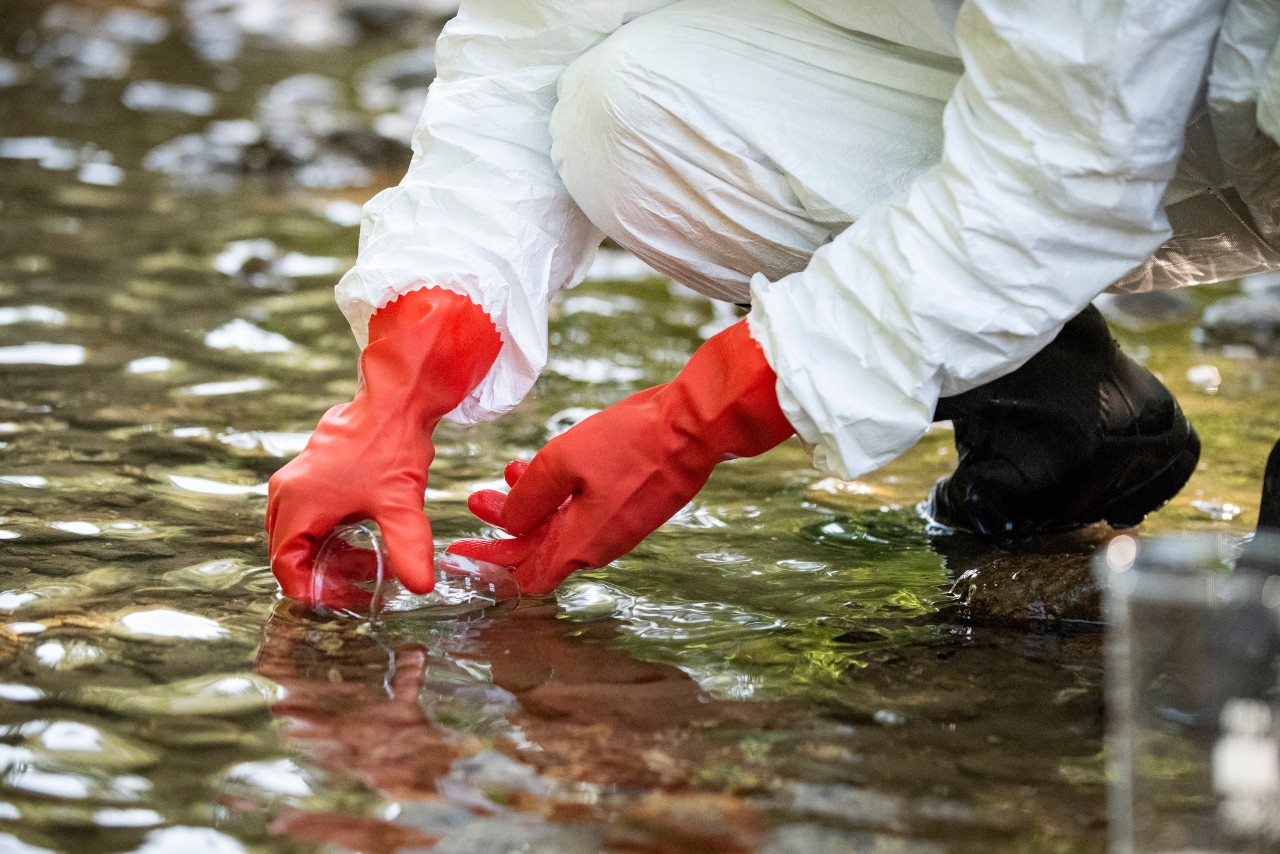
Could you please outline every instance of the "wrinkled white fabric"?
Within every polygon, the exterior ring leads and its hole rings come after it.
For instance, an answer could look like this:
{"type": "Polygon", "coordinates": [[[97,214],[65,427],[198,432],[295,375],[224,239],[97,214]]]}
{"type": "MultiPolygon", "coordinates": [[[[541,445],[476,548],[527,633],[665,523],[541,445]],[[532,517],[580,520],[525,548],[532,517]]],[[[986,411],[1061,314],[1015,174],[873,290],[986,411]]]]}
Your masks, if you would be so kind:
{"type": "Polygon", "coordinates": [[[564,75],[551,125],[553,161],[572,196],[600,229],[655,268],[710,296],[740,303],[750,300],[750,277],[757,272],[776,278],[803,269],[815,250],[877,204],[906,187],[941,156],[941,113],[960,73],[959,61],[859,35],[816,17],[785,0],[753,0],[751,16],[740,16],[741,0],[684,0],[635,21],[575,62],[564,75]]]}
{"type": "Polygon", "coordinates": [[[1223,182],[1238,189],[1249,208],[1259,232],[1273,244],[1280,244],[1280,146],[1259,127],[1259,100],[1280,35],[1280,4],[1273,0],[1233,0],[1223,21],[1222,31],[1208,83],[1208,110],[1223,167],[1223,182]]]}
{"type": "Polygon", "coordinates": [[[1160,201],[1181,154],[1183,130],[1206,72],[1225,1],[1175,2],[1144,0],[1033,4],[1001,0],[971,0],[961,10],[956,33],[965,70],[945,114],[943,159],[898,196],[869,212],[814,256],[805,270],[772,283],[760,275],[753,282],[752,330],[779,376],[779,400],[801,437],[817,446],[819,464],[846,478],[874,469],[912,445],[927,430],[938,396],[957,394],[1014,369],[1045,345],[1067,319],[1157,249],[1170,233],[1160,201]]]}
{"type": "Polygon", "coordinates": [[[373,312],[403,293],[429,285],[449,288],[470,297],[489,313],[503,335],[504,347],[485,381],[449,417],[464,424],[489,419],[512,408],[530,389],[547,361],[547,302],[552,292],[583,277],[602,238],[567,193],[550,160],[549,119],[559,78],[568,64],[626,22],[671,0],[467,0],[436,42],[437,79],[430,88],[425,111],[413,138],[414,158],[401,184],[378,195],[365,206],[357,262],[336,287],[337,300],[362,348],[367,341],[367,324],[373,312]]]}
{"type": "MultiPolygon", "coordinates": [[[[968,0],[953,34],[959,0],[846,3],[838,0],[687,0],[652,2],[466,0],[437,49],[442,77],[433,87],[406,179],[367,208],[358,263],[339,285],[339,301],[360,338],[371,312],[395,296],[429,282],[467,293],[493,315],[504,335],[504,351],[485,383],[453,416],[464,421],[488,418],[518,403],[546,362],[546,304],[551,293],[581,277],[603,230],[676,278],[721,298],[743,300],[753,273],[751,327],[780,377],[779,394],[789,417],[831,470],[848,477],[878,466],[911,445],[928,424],[938,395],[957,393],[1018,366],[1097,293],[1141,264],[1169,233],[1160,204],[1201,197],[1215,182],[1192,169],[1167,189],[1227,0],[1164,4],[1151,0],[1092,0],[1063,10],[995,0],[968,0]]],[[[1170,275],[1197,282],[1215,273],[1200,260],[1196,279],[1184,275],[1195,263],[1168,263],[1170,275]]],[[[1263,81],[1256,96],[1259,127],[1269,90],[1263,81]]],[[[1191,242],[1210,258],[1215,243],[1191,242]]]]}

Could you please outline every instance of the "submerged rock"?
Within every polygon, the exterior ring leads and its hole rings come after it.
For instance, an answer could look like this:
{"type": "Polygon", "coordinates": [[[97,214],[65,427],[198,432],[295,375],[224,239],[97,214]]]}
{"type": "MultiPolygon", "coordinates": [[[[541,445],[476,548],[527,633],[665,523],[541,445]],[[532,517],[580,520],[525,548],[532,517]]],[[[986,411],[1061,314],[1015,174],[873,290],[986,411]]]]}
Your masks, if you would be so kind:
{"type": "Polygon", "coordinates": [[[1162,326],[1184,322],[1190,319],[1195,309],[1195,303],[1191,295],[1181,290],[1168,291],[1154,291],[1131,294],[1104,294],[1095,299],[1095,304],[1109,323],[1131,331],[1142,331],[1162,326]]]}
{"type": "Polygon", "coordinates": [[[1269,288],[1258,292],[1241,294],[1218,301],[1207,308],[1196,332],[1196,341],[1213,346],[1244,345],[1253,347],[1259,354],[1266,356],[1280,356],[1280,288],[1269,288]]]}
{"type": "Polygon", "coordinates": [[[1012,552],[987,546],[962,536],[938,537],[933,545],[946,556],[947,572],[955,579],[952,593],[975,621],[991,623],[1064,622],[1099,622],[1101,618],[1101,590],[1092,572],[1092,557],[1098,547],[1118,533],[1103,523],[1076,532],[1030,541],[1012,552]]]}
{"type": "Polygon", "coordinates": [[[136,9],[109,9],[101,14],[67,3],[56,3],[47,9],[36,26],[19,46],[20,52],[29,53],[32,68],[47,75],[62,88],[62,99],[70,104],[79,101],[83,91],[83,80],[123,79],[133,66],[134,55],[140,47],[158,43],[168,35],[168,23],[163,17],[136,9]]]}
{"type": "MultiPolygon", "coordinates": [[[[146,169],[190,179],[249,174],[273,174],[289,177],[306,187],[332,189],[369,184],[374,169],[401,170],[407,166],[411,154],[407,141],[382,134],[368,118],[347,110],[341,84],[332,78],[308,73],[287,78],[266,89],[258,102],[255,118],[212,122],[202,132],[180,136],[150,150],[143,161],[146,169]]],[[[392,130],[399,135],[403,129],[393,123],[392,130]]]]}
{"type": "Polygon", "coordinates": [[[248,45],[264,45],[286,48],[314,49],[351,45],[364,35],[389,36],[412,42],[427,42],[447,19],[457,11],[458,0],[183,0],[183,9],[193,46],[207,61],[228,62],[235,60],[248,45]]]}
{"type": "Polygon", "coordinates": [[[422,112],[428,88],[436,73],[434,51],[430,48],[402,52],[371,63],[362,70],[356,80],[358,103],[363,110],[377,114],[373,126],[381,136],[409,145],[413,131],[422,112]]]}

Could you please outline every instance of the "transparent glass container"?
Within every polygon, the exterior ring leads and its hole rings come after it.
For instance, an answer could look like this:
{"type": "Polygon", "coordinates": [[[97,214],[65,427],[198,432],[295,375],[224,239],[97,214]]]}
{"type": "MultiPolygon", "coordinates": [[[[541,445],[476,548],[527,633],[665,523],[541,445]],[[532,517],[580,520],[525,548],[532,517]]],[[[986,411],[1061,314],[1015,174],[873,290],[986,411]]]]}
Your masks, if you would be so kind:
{"type": "Polygon", "coordinates": [[[411,593],[392,575],[384,542],[375,524],[366,522],[337,527],[322,544],[314,563],[311,598],[319,611],[373,620],[402,618],[429,619],[455,619],[472,617],[491,612],[496,608],[513,607],[520,597],[519,587],[508,569],[446,553],[438,554],[435,563],[435,589],[425,596],[411,593]]]}
{"type": "Polygon", "coordinates": [[[1135,852],[1280,852],[1280,709],[1277,668],[1280,651],[1280,535],[1262,533],[1244,542],[1214,535],[1169,536],[1145,540],[1119,536],[1100,553],[1095,568],[1104,589],[1108,626],[1107,657],[1109,813],[1112,854],[1135,852]]]}

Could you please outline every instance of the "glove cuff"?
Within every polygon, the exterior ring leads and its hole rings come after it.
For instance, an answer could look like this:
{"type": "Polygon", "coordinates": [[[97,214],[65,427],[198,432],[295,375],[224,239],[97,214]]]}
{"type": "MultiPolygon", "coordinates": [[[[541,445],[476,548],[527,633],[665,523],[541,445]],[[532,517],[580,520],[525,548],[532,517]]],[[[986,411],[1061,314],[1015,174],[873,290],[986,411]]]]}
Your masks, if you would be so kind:
{"type": "Polygon", "coordinates": [[[699,348],[684,369],[669,386],[680,410],[675,417],[686,422],[686,432],[720,453],[735,457],[758,455],[774,447],[796,432],[780,407],[776,391],[777,376],[769,365],[760,346],[750,335],[746,321],[742,320],[714,336],[699,348]]]}
{"type": "Polygon", "coordinates": [[[362,390],[380,407],[393,406],[423,418],[431,427],[459,404],[481,382],[496,361],[503,340],[490,316],[478,305],[459,293],[439,287],[425,287],[405,294],[379,309],[369,321],[369,342],[360,359],[362,390]]]}

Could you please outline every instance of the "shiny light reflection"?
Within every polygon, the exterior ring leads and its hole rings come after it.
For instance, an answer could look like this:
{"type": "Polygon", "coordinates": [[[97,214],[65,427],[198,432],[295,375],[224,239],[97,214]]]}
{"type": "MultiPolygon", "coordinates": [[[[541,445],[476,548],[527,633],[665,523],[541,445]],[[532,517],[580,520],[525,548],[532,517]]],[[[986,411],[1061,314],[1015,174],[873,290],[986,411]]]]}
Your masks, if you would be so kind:
{"type": "Polygon", "coordinates": [[[171,370],[174,364],[171,359],[159,356],[152,356],[136,359],[128,363],[127,368],[128,372],[135,374],[158,373],[171,370]]]}
{"type": "Polygon", "coordinates": [[[267,495],[268,487],[266,483],[247,486],[243,485],[229,484],[202,478],[176,475],[169,475],[169,481],[173,486],[184,491],[208,495],[228,496],[258,495],[263,496],[267,495]]]}
{"type": "Polygon", "coordinates": [[[33,305],[17,307],[0,307],[0,326],[13,325],[24,323],[38,323],[48,325],[61,326],[67,323],[67,315],[62,311],[42,305],[33,305]]]}
{"type": "Polygon", "coordinates": [[[1106,548],[1105,559],[1108,566],[1113,572],[1124,572],[1131,569],[1136,559],[1138,548],[1137,542],[1132,536],[1122,535],[1112,540],[1106,548]]]}
{"type": "Polygon", "coordinates": [[[42,476],[18,475],[8,475],[4,476],[0,476],[0,484],[18,486],[26,488],[41,488],[48,485],[48,479],[42,476]]]}
{"type": "Polygon", "coordinates": [[[1188,381],[1197,388],[1209,394],[1215,394],[1219,391],[1222,381],[1221,373],[1217,367],[1209,364],[1194,365],[1186,371],[1186,376],[1188,381]]]}
{"type": "Polygon", "coordinates": [[[73,366],[83,364],[86,359],[87,352],[84,346],[43,342],[30,342],[25,344],[0,348],[0,364],[40,364],[54,366],[73,366]]]}
{"type": "Polygon", "coordinates": [[[239,380],[198,384],[189,388],[188,392],[195,396],[218,396],[253,392],[260,391],[268,387],[268,382],[260,378],[252,377],[239,380]]]}
{"type": "Polygon", "coordinates": [[[264,330],[242,319],[235,319],[208,333],[204,339],[205,345],[213,349],[224,350],[234,350],[250,353],[284,353],[293,349],[295,344],[282,335],[264,330]]]}
{"type": "Polygon", "coordinates": [[[277,432],[257,431],[239,432],[230,431],[217,434],[217,440],[224,444],[241,450],[252,451],[260,450],[269,456],[278,457],[290,456],[299,453],[305,446],[312,434],[308,432],[277,432]]]}
{"type": "Polygon", "coordinates": [[[154,810],[141,808],[105,808],[96,811],[93,815],[94,824],[100,827],[129,828],[141,828],[157,826],[165,822],[164,817],[154,810]]]}
{"type": "Polygon", "coordinates": [[[215,640],[225,637],[228,633],[226,629],[210,618],[167,609],[155,609],[130,613],[120,618],[119,623],[129,636],[203,640],[215,640]]]}
{"type": "Polygon", "coordinates": [[[212,828],[183,826],[175,826],[156,830],[149,833],[144,844],[134,854],[173,854],[173,852],[199,852],[199,854],[246,854],[246,849],[239,841],[212,828]]]}
{"type": "Polygon", "coordinates": [[[234,766],[227,771],[228,779],[243,783],[254,788],[290,797],[303,798],[313,794],[312,787],[307,781],[301,768],[292,760],[277,760],[279,761],[246,762],[234,766]]]}
{"type": "Polygon", "coordinates": [[[84,536],[98,536],[101,532],[101,528],[94,524],[86,521],[60,521],[48,523],[48,527],[74,534],[84,536]]]}
{"type": "Polygon", "coordinates": [[[45,697],[44,692],[32,685],[12,684],[0,684],[0,700],[23,703],[39,701],[45,697]]]}

